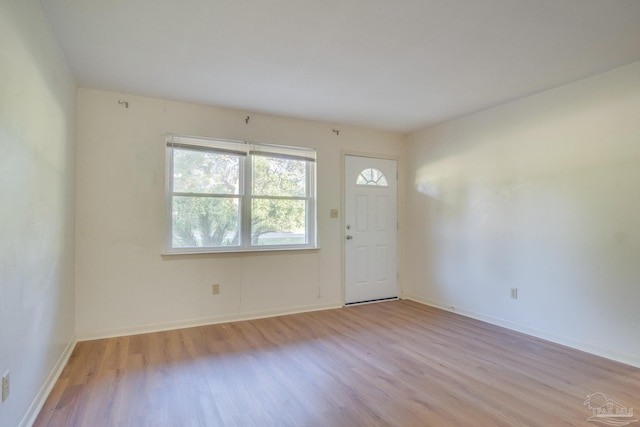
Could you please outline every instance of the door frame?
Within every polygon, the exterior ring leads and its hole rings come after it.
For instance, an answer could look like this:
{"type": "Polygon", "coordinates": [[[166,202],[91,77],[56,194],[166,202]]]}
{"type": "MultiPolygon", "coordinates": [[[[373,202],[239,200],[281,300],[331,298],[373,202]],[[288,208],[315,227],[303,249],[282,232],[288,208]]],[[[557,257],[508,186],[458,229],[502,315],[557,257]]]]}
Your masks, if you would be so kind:
{"type": "Polygon", "coordinates": [[[398,222],[396,255],[397,261],[397,277],[398,299],[403,299],[404,292],[403,280],[402,282],[404,267],[404,229],[405,207],[404,198],[405,194],[404,185],[404,165],[401,157],[393,155],[388,155],[377,153],[347,150],[341,150],[340,188],[340,211],[341,243],[340,247],[341,265],[341,300],[342,306],[346,306],[346,265],[345,261],[346,249],[345,187],[346,179],[346,156],[366,157],[375,159],[390,160],[396,161],[397,167],[397,191],[396,195],[397,199],[397,222],[398,222]]]}

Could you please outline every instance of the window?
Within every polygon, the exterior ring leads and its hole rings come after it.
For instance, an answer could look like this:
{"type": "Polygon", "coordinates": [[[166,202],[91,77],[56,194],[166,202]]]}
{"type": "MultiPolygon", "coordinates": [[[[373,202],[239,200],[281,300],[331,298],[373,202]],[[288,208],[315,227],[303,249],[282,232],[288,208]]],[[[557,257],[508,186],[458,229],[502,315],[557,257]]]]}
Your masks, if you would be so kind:
{"type": "Polygon", "coordinates": [[[166,147],[167,169],[167,230],[165,240],[165,252],[170,253],[223,252],[277,249],[303,249],[316,247],[315,218],[315,151],[311,149],[168,135],[166,147]]]}
{"type": "Polygon", "coordinates": [[[378,169],[374,168],[367,168],[360,172],[358,176],[356,181],[356,185],[374,186],[387,187],[388,183],[387,179],[383,172],[378,169]]]}

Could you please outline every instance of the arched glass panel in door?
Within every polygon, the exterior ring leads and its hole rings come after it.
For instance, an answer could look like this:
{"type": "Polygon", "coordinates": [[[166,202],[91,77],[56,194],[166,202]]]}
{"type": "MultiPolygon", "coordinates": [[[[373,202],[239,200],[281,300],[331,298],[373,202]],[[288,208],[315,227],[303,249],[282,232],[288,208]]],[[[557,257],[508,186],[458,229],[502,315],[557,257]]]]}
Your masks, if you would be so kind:
{"type": "Polygon", "coordinates": [[[362,170],[358,176],[356,182],[357,185],[388,187],[388,182],[386,177],[383,172],[378,169],[374,168],[367,168],[362,170]]]}

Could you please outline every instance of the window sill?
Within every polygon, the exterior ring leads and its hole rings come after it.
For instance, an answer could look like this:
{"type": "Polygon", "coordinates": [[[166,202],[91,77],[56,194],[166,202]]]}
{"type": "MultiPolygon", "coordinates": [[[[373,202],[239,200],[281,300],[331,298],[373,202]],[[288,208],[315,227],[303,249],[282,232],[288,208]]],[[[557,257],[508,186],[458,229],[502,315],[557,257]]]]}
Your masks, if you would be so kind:
{"type": "Polygon", "coordinates": [[[227,255],[252,254],[261,254],[268,253],[289,252],[287,253],[296,252],[315,252],[321,249],[319,246],[307,246],[305,247],[281,247],[283,248],[274,247],[243,249],[208,250],[195,250],[173,251],[165,251],[161,252],[161,257],[190,256],[204,256],[227,255]]]}

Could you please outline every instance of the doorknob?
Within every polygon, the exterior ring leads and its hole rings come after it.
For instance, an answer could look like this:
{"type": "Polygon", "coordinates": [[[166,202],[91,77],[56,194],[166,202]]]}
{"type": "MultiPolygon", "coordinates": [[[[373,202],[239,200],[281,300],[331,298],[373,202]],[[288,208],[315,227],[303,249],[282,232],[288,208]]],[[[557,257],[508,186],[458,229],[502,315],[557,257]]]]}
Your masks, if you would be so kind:
{"type": "Polygon", "coordinates": [[[353,238],[353,236],[349,235],[347,235],[346,238],[348,240],[352,240],[353,238]]]}

